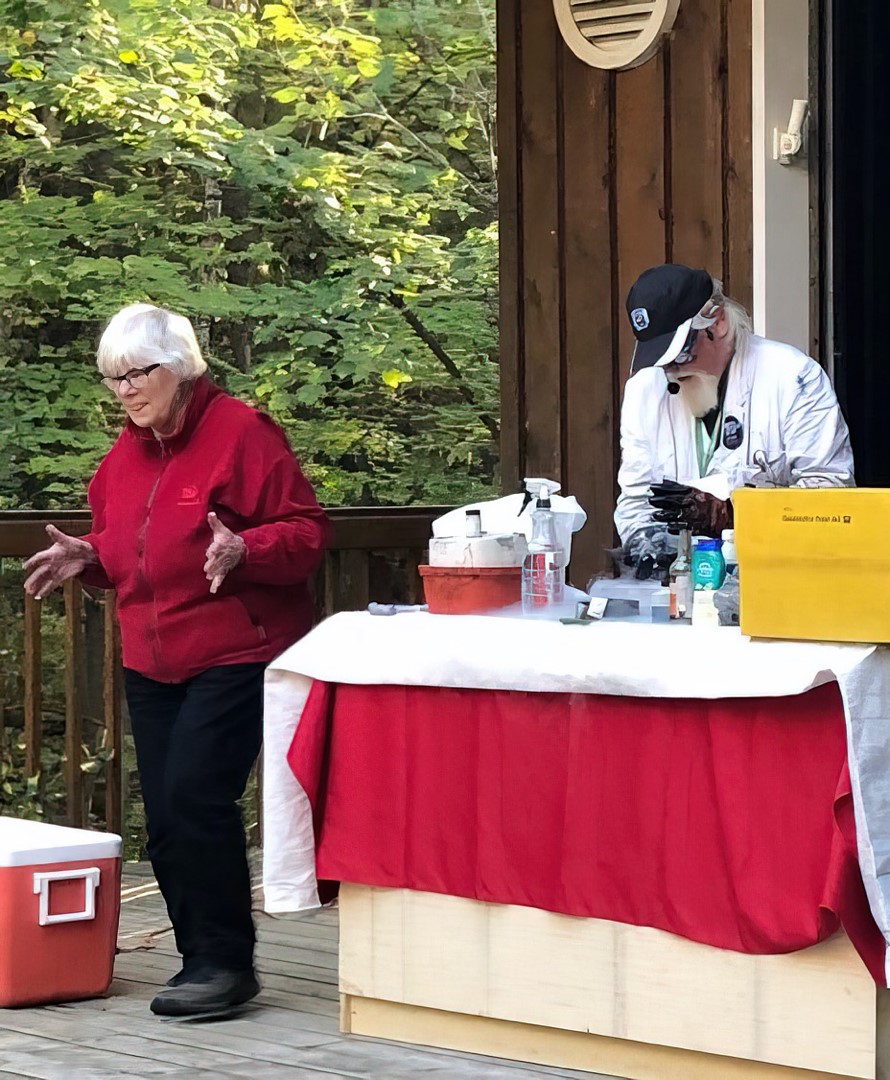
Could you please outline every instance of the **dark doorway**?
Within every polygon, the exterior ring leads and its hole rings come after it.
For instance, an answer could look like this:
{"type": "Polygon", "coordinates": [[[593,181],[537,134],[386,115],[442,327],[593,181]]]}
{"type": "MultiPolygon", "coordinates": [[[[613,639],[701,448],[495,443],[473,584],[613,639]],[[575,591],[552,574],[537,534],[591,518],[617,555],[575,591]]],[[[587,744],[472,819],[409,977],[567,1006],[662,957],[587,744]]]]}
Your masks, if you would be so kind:
{"type": "Polygon", "coordinates": [[[822,241],[831,248],[822,252],[826,288],[822,339],[833,354],[833,372],[838,395],[850,427],[859,486],[890,486],[890,418],[885,414],[890,402],[890,2],[882,0],[818,0],[823,8],[819,82],[821,91],[822,117],[823,206],[822,241]]]}

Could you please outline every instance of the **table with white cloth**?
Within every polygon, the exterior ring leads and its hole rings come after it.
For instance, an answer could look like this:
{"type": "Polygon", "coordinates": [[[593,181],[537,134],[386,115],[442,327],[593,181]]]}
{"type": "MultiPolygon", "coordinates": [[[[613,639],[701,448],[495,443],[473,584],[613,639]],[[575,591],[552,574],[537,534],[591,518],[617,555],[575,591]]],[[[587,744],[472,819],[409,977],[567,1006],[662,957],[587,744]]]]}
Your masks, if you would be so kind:
{"type": "Polygon", "coordinates": [[[330,618],[271,664],[267,672],[264,765],[264,886],[269,913],[311,909],[332,880],[340,883],[342,1021],[346,1030],[631,1076],[878,1076],[887,978],[890,654],[873,646],[749,641],[735,629],[603,622],[582,626],[532,620],[408,613],[387,617],[347,612],[330,618]]]}

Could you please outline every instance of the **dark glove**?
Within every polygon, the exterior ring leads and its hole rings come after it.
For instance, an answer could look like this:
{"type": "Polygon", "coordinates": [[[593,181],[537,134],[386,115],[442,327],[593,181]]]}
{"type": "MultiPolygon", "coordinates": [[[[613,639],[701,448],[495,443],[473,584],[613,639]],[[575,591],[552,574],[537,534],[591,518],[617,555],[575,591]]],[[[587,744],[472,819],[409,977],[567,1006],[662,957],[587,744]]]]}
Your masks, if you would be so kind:
{"type": "Polygon", "coordinates": [[[649,501],[656,511],[653,515],[654,520],[666,524],[670,533],[677,533],[682,529],[689,529],[693,534],[719,538],[722,531],[733,527],[733,508],[730,500],[722,500],[700,490],[665,478],[661,483],[652,485],[649,501]]]}
{"type": "Polygon", "coordinates": [[[655,570],[656,561],[653,555],[647,555],[642,557],[636,565],[634,577],[638,580],[647,580],[651,578],[655,570]]]}
{"type": "Polygon", "coordinates": [[[628,541],[624,549],[624,566],[635,568],[635,578],[643,580],[650,578],[655,573],[661,559],[666,556],[671,561],[675,553],[675,545],[669,540],[666,527],[662,525],[649,525],[637,531],[628,541]]]}

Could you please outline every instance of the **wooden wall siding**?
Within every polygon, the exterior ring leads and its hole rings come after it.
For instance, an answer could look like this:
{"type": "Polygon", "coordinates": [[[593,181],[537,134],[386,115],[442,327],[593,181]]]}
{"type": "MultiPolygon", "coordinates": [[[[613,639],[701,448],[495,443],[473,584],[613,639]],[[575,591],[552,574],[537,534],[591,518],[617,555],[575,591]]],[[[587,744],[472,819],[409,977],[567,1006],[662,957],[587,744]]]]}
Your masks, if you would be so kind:
{"type": "Polygon", "coordinates": [[[724,280],[728,291],[749,306],[752,293],[751,114],[751,0],[683,0],[671,41],[651,60],[633,71],[602,72],[582,64],[562,42],[549,0],[498,0],[499,165],[501,244],[502,471],[505,491],[517,489],[524,474],[556,477],[588,509],[589,523],[573,547],[572,581],[579,586],[605,564],[603,550],[615,542],[612,522],[619,457],[617,417],[633,344],[623,305],[628,287],[645,267],[667,260],[705,267],[724,280]]]}

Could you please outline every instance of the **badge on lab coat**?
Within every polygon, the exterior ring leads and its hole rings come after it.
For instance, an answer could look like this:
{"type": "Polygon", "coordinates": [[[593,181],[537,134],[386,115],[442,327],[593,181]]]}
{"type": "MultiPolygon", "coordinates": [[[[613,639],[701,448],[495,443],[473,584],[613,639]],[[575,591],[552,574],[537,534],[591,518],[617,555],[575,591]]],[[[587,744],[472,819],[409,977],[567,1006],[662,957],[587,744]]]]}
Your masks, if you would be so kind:
{"type": "Polygon", "coordinates": [[[724,447],[729,450],[737,450],[742,444],[744,436],[744,428],[742,422],[731,414],[724,418],[722,439],[724,447]]]}

